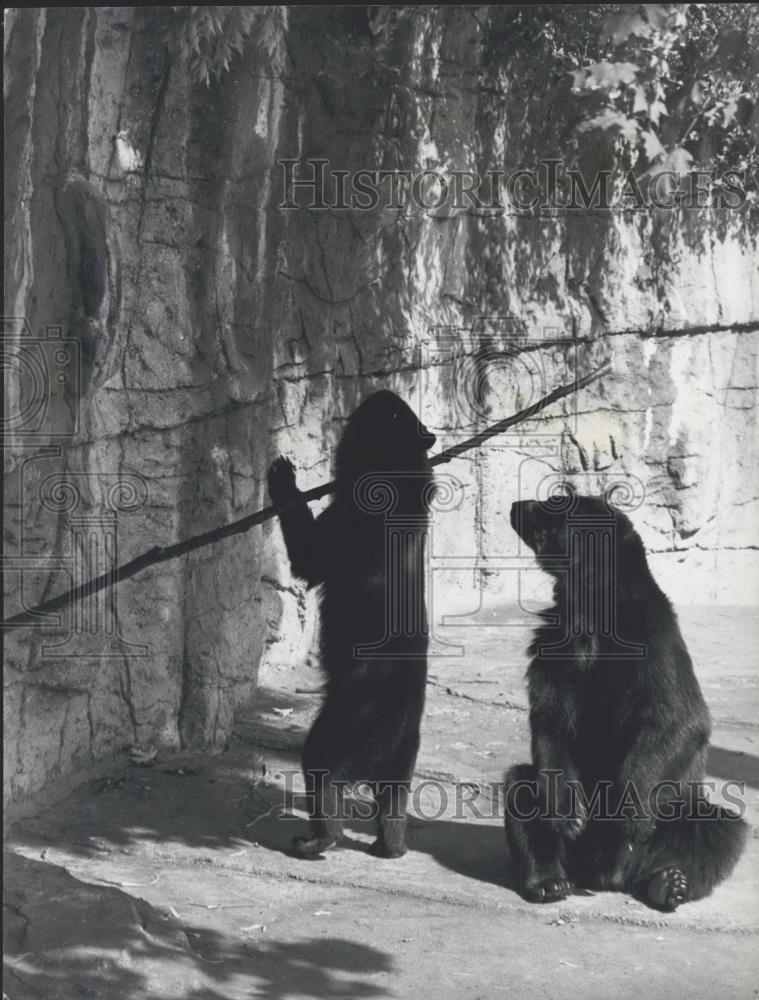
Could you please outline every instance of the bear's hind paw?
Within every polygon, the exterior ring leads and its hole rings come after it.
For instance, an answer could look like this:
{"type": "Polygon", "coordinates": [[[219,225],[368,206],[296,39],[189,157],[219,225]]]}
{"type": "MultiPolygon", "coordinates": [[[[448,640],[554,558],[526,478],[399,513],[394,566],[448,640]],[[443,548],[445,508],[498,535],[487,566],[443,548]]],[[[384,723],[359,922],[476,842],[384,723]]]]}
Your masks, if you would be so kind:
{"type": "Polygon", "coordinates": [[[324,839],[326,838],[302,836],[292,838],[290,852],[293,856],[301,858],[312,859],[319,857],[322,853],[336,844],[337,840],[333,838],[324,839]]]}
{"type": "Polygon", "coordinates": [[[369,846],[369,853],[378,858],[391,859],[396,859],[402,857],[407,853],[407,849],[405,845],[392,848],[387,847],[382,841],[376,840],[369,846]]]}
{"type": "Polygon", "coordinates": [[[657,873],[649,880],[647,892],[649,902],[654,906],[662,910],[670,912],[674,910],[687,899],[688,889],[688,882],[686,874],[680,868],[668,868],[657,873]]]}

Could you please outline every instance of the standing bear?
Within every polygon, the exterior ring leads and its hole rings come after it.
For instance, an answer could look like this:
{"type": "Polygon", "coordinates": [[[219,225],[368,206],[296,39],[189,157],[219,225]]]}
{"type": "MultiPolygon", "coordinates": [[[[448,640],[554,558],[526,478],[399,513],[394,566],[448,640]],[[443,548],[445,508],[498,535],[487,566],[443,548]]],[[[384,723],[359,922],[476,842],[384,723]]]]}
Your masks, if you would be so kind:
{"type": "Polygon", "coordinates": [[[522,896],[536,903],[565,898],[574,887],[625,891],[662,910],[673,910],[681,903],[703,897],[731,872],[743,848],[747,827],[740,817],[708,800],[703,785],[710,728],[709,715],[672,607],[652,577],[642,542],[628,518],[604,498],[568,495],[544,502],[526,501],[513,504],[510,523],[554,580],[554,605],[543,614],[545,622],[535,633],[527,669],[533,765],[521,764],[506,774],[506,833],[522,896]]]}
{"type": "MultiPolygon", "coordinates": [[[[280,513],[279,517],[293,574],[312,586],[321,585],[320,632],[321,663],[327,679],[323,704],[303,747],[302,764],[311,811],[311,835],[293,838],[292,851],[300,857],[315,857],[338,841],[342,833],[343,785],[364,781],[372,788],[377,819],[377,838],[371,849],[375,855],[392,859],[404,855],[407,799],[418,749],[426,682],[428,635],[425,600],[425,540],[434,485],[427,453],[436,440],[399,396],[385,389],[368,397],[349,418],[335,455],[337,487],[333,501],[316,520],[305,502],[280,513]]],[[[270,466],[268,477],[270,498],[277,505],[299,497],[292,463],[281,457],[270,466]]]]}

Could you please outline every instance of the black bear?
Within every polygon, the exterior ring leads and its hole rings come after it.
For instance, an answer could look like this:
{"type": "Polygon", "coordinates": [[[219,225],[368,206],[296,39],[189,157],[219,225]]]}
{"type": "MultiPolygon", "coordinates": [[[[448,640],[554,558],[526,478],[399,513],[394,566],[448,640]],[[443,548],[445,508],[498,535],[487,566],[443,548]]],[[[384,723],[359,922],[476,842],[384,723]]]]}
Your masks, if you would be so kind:
{"type": "Polygon", "coordinates": [[[604,498],[568,494],[545,502],[525,501],[512,504],[511,524],[554,580],[554,602],[532,640],[528,672],[532,765],[521,764],[506,774],[506,835],[524,899],[540,903],[565,898],[575,887],[626,891],[658,909],[673,911],[680,903],[704,897],[731,871],[743,848],[747,826],[737,815],[709,801],[702,786],[710,729],[709,715],[672,607],[651,574],[643,545],[628,517],[614,507],[610,493],[604,498]]]}
{"type": "MultiPolygon", "coordinates": [[[[425,539],[434,484],[427,453],[436,440],[398,395],[385,390],[372,394],[349,417],[336,453],[337,490],[333,501],[316,520],[305,502],[279,514],[292,572],[311,586],[321,585],[320,632],[321,663],[327,677],[323,705],[304,743],[302,765],[312,811],[310,836],[294,838],[292,848],[299,857],[314,857],[337,842],[342,832],[343,792],[346,783],[364,782],[372,788],[377,818],[377,839],[371,849],[376,856],[396,858],[405,853],[406,804],[419,743],[419,731],[425,696],[428,637],[425,601],[425,539]]],[[[281,457],[269,469],[269,493],[275,505],[299,496],[291,462],[281,457]]]]}

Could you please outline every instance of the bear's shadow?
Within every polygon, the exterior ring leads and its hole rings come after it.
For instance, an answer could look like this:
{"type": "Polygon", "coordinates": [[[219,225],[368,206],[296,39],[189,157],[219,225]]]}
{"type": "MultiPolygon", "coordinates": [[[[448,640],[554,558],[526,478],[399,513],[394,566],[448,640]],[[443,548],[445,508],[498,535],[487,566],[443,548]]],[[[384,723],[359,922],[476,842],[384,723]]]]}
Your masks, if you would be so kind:
{"type": "MultiPolygon", "coordinates": [[[[410,851],[428,854],[444,867],[466,878],[496,885],[517,891],[517,879],[511,864],[502,824],[495,824],[481,820],[468,821],[447,819],[423,820],[411,815],[407,827],[407,843],[410,851]]],[[[258,786],[257,815],[247,826],[247,836],[262,847],[289,855],[292,837],[308,833],[308,823],[304,815],[307,811],[306,795],[286,792],[279,785],[258,786]]],[[[368,862],[372,864],[381,863],[368,852],[375,835],[375,825],[372,819],[349,818],[345,821],[343,839],[329,854],[350,850],[367,854],[368,862]]],[[[349,816],[355,811],[366,813],[367,801],[345,798],[345,814],[349,816]]],[[[325,859],[321,856],[314,859],[313,864],[325,859]]]]}

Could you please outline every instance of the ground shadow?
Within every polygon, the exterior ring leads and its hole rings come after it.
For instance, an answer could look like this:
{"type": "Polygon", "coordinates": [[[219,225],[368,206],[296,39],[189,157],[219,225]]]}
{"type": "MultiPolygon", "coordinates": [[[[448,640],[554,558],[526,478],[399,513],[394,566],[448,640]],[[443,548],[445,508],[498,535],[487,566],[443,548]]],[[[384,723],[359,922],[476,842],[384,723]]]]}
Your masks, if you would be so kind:
{"type": "Polygon", "coordinates": [[[467,878],[500,886],[516,891],[518,881],[508,853],[503,826],[476,820],[472,822],[437,820],[411,824],[409,832],[409,844],[412,849],[428,854],[446,868],[467,878]]]}
{"type": "MultiPolygon", "coordinates": [[[[407,841],[409,850],[429,855],[446,868],[464,877],[516,890],[517,880],[510,863],[503,825],[476,818],[471,821],[446,819],[424,820],[411,815],[408,822],[407,841]]],[[[267,785],[259,788],[258,815],[248,824],[248,836],[262,847],[289,854],[292,837],[307,834],[309,827],[303,815],[308,812],[308,801],[303,794],[289,794],[279,786],[267,785]]],[[[356,818],[365,815],[370,807],[369,800],[346,797],[344,811],[346,818],[344,825],[345,835],[333,851],[350,850],[366,853],[369,867],[378,863],[369,853],[369,847],[375,836],[375,822],[371,819],[356,818]]]]}
{"type": "Polygon", "coordinates": [[[79,881],[61,867],[6,852],[4,860],[4,965],[6,993],[15,1000],[73,995],[118,1000],[180,996],[188,1000],[229,1000],[230,996],[284,1000],[307,997],[355,1000],[389,995],[387,991],[366,977],[394,971],[391,956],[373,947],[345,939],[324,937],[290,941],[242,941],[164,914],[151,905],[120,890],[79,881]]]}
{"type": "MultiPolygon", "coordinates": [[[[294,755],[275,772],[267,769],[264,753],[238,746],[228,753],[214,758],[179,760],[147,767],[127,766],[113,776],[80,789],[57,808],[25,822],[12,832],[24,848],[35,847],[43,858],[48,847],[53,861],[56,850],[90,859],[122,849],[133,854],[135,845],[153,844],[165,855],[184,845],[220,855],[249,848],[253,844],[288,855],[292,837],[308,832],[308,803],[299,789],[300,767],[294,755]]],[[[517,892],[518,880],[509,858],[502,822],[465,810],[462,819],[441,818],[429,821],[410,816],[407,842],[412,852],[428,855],[444,868],[467,880],[517,892]]],[[[712,746],[709,757],[709,773],[759,786],[758,758],[712,746]]],[[[392,872],[395,861],[382,862],[367,853],[374,836],[374,822],[353,818],[345,823],[346,837],[334,853],[344,850],[366,853],[366,879],[384,870],[392,872]]],[[[310,864],[293,858],[293,867],[310,864]]],[[[358,808],[366,810],[366,803],[358,801],[358,808]]]]}
{"type": "MultiPolygon", "coordinates": [[[[304,795],[294,790],[301,771],[296,760],[272,774],[246,750],[201,761],[173,761],[171,766],[127,767],[114,776],[81,789],[58,808],[23,822],[12,833],[11,840],[43,852],[59,848],[68,854],[89,859],[118,850],[130,851],[137,844],[153,843],[163,852],[170,852],[173,844],[217,852],[232,851],[255,844],[288,855],[292,837],[308,833],[308,803],[304,795]]],[[[412,851],[429,855],[444,867],[468,879],[514,888],[517,883],[511,872],[502,824],[464,813],[470,818],[425,820],[410,816],[407,840],[412,851]]],[[[374,821],[351,818],[345,825],[346,836],[338,849],[366,852],[368,874],[381,862],[367,853],[375,831],[374,821]]],[[[366,801],[346,799],[346,809],[353,817],[366,813],[366,801]]]]}
{"type": "Polygon", "coordinates": [[[755,788],[759,788],[759,757],[740,751],[733,751],[720,747],[710,746],[708,751],[707,766],[708,775],[727,781],[738,781],[755,788]]]}

